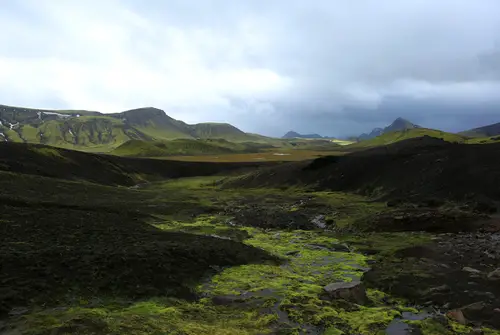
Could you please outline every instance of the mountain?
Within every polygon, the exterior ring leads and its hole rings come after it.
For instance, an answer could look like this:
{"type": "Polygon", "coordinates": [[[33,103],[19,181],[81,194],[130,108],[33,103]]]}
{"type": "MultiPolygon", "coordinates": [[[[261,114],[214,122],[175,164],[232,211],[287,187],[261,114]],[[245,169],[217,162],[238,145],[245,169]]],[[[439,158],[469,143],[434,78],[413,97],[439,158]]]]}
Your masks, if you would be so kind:
{"type": "Polygon", "coordinates": [[[474,137],[472,138],[481,137],[489,137],[496,136],[500,135],[500,123],[497,123],[485,126],[476,128],[462,132],[458,133],[460,134],[469,137],[474,137]]]}
{"type": "Polygon", "coordinates": [[[438,130],[423,128],[412,128],[410,129],[406,129],[399,131],[393,131],[384,133],[376,137],[367,139],[347,146],[348,150],[353,150],[388,145],[410,139],[423,137],[428,138],[440,139],[447,142],[458,143],[467,143],[467,137],[457,134],[450,133],[438,130]]]}
{"type": "Polygon", "coordinates": [[[248,134],[229,124],[223,123],[203,123],[190,125],[170,117],[161,109],[149,107],[130,110],[119,113],[105,114],[93,111],[79,110],[48,110],[25,108],[0,105],[0,141],[36,143],[88,151],[109,151],[130,140],[141,140],[146,141],[157,140],[222,138],[237,142],[252,141],[260,142],[265,141],[265,137],[248,134]]]}
{"type": "Polygon", "coordinates": [[[361,140],[366,140],[377,137],[383,134],[384,133],[384,129],[380,128],[374,128],[369,134],[365,133],[361,134],[358,138],[358,140],[363,141],[361,140]]]}
{"type": "Polygon", "coordinates": [[[395,120],[388,126],[384,128],[374,128],[369,134],[363,133],[358,138],[359,141],[362,141],[374,138],[383,135],[383,134],[397,131],[401,131],[409,129],[421,128],[420,126],[400,117],[395,120]]]}
{"type": "Polygon", "coordinates": [[[285,139],[302,138],[306,138],[319,139],[324,138],[324,137],[318,134],[300,134],[294,131],[289,131],[281,138],[285,139]]]}

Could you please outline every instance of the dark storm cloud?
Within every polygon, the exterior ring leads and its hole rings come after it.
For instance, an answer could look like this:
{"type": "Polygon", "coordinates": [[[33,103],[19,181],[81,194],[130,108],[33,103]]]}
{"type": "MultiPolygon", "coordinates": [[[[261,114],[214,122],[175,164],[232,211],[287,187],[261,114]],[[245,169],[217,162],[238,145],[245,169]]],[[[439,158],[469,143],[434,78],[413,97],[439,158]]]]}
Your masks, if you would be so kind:
{"type": "Polygon", "coordinates": [[[50,108],[67,107],[113,111],[145,105],[153,105],[166,110],[168,114],[189,122],[212,121],[230,122],[248,131],[279,135],[291,129],[301,132],[317,132],[326,135],[348,135],[367,131],[376,126],[383,126],[400,116],[429,127],[458,130],[500,120],[500,2],[496,0],[448,0],[322,1],[282,0],[212,1],[178,0],[141,2],[130,0],[71,2],[59,0],[43,4],[33,0],[23,0],[4,7],[0,17],[0,29],[11,32],[0,37],[0,43],[10,46],[0,51],[0,93],[1,102],[50,108]],[[62,101],[56,107],[48,101],[62,101]]]}

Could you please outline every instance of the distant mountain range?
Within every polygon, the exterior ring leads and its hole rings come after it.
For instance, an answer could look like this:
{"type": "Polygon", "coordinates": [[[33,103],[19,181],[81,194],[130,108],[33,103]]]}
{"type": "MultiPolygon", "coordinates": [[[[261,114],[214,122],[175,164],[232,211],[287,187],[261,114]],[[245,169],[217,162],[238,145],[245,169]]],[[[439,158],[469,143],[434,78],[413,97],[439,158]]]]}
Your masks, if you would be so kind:
{"type": "Polygon", "coordinates": [[[388,133],[396,131],[401,131],[409,129],[422,128],[422,127],[400,117],[395,120],[388,126],[384,128],[375,128],[369,133],[364,133],[359,136],[356,140],[361,141],[371,139],[382,135],[388,133]]]}
{"type": "Polygon", "coordinates": [[[284,139],[303,138],[314,139],[319,139],[326,138],[328,137],[324,137],[318,134],[300,134],[294,131],[289,131],[283,136],[281,137],[284,139]]]}
{"type": "MultiPolygon", "coordinates": [[[[392,124],[384,128],[375,128],[369,133],[364,133],[357,137],[352,137],[348,140],[359,141],[371,139],[389,132],[406,130],[407,129],[421,128],[421,127],[409,121],[402,118],[397,118],[392,124]]],[[[333,137],[328,137],[317,134],[301,134],[294,131],[289,131],[281,138],[285,139],[298,138],[321,139],[333,139],[333,137]]]]}
{"type": "Polygon", "coordinates": [[[489,137],[496,136],[500,135],[500,123],[497,123],[493,124],[477,128],[462,132],[458,133],[464,136],[476,138],[479,137],[489,137]]]}
{"type": "MultiPolygon", "coordinates": [[[[238,150],[249,150],[256,147],[250,143],[285,145],[290,143],[286,139],[311,139],[332,141],[342,145],[348,145],[353,141],[360,142],[374,139],[393,132],[409,131],[413,132],[404,136],[412,136],[430,131],[402,118],[398,118],[385,128],[375,128],[369,133],[365,133],[348,141],[344,141],[316,134],[301,134],[291,130],[283,136],[283,140],[244,132],[230,124],[224,123],[208,123],[188,124],[182,121],[171,118],[163,110],[151,107],[133,109],[119,113],[105,114],[96,111],[80,110],[49,110],[25,108],[0,105],[0,141],[34,143],[46,144],[53,146],[86,151],[109,152],[131,140],[148,141],[161,141],[177,139],[222,139],[236,143],[246,143],[243,149],[238,146],[238,150]]],[[[489,143],[488,137],[500,136],[500,123],[473,129],[456,134],[466,138],[480,138],[480,143],[489,143]]],[[[393,141],[388,138],[378,142],[393,141]]],[[[158,148],[149,148],[157,151],[158,148]]]]}
{"type": "Polygon", "coordinates": [[[119,113],[107,114],[92,111],[80,110],[48,110],[24,108],[0,105],[0,141],[39,143],[61,147],[100,151],[113,149],[130,140],[208,139],[215,138],[221,138],[235,142],[253,141],[257,142],[267,139],[263,136],[246,133],[228,123],[202,123],[190,125],[170,117],[162,110],[150,107],[130,110],[119,113]]]}

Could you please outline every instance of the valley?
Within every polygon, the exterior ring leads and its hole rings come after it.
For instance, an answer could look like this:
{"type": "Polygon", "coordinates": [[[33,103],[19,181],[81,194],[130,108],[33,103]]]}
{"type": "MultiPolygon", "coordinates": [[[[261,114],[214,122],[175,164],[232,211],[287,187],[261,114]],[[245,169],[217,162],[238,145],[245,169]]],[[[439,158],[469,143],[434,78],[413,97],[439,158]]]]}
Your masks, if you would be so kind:
{"type": "Polygon", "coordinates": [[[404,140],[390,145],[331,156],[329,151],[318,151],[319,158],[304,156],[289,162],[233,158],[239,154],[228,154],[226,163],[205,155],[190,161],[189,156],[151,159],[87,153],[40,145],[8,142],[0,145],[0,195],[1,199],[0,254],[0,333],[5,334],[374,334],[472,334],[480,329],[485,334],[500,334],[498,281],[500,230],[498,216],[498,144],[460,144],[424,137],[404,140]]]}

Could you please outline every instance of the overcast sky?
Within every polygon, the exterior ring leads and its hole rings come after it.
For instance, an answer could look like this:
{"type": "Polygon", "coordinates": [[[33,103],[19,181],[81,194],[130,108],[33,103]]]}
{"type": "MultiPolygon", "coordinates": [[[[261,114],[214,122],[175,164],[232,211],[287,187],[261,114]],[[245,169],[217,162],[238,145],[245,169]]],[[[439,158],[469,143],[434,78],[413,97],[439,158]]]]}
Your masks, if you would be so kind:
{"type": "Polygon", "coordinates": [[[246,131],[278,136],[289,130],[335,136],[358,134],[389,123],[399,115],[423,126],[455,131],[500,121],[500,0],[492,0],[164,0],[0,0],[0,104],[52,109],[67,108],[115,112],[145,106],[161,108],[172,117],[191,123],[207,121],[229,122],[246,131]]]}

